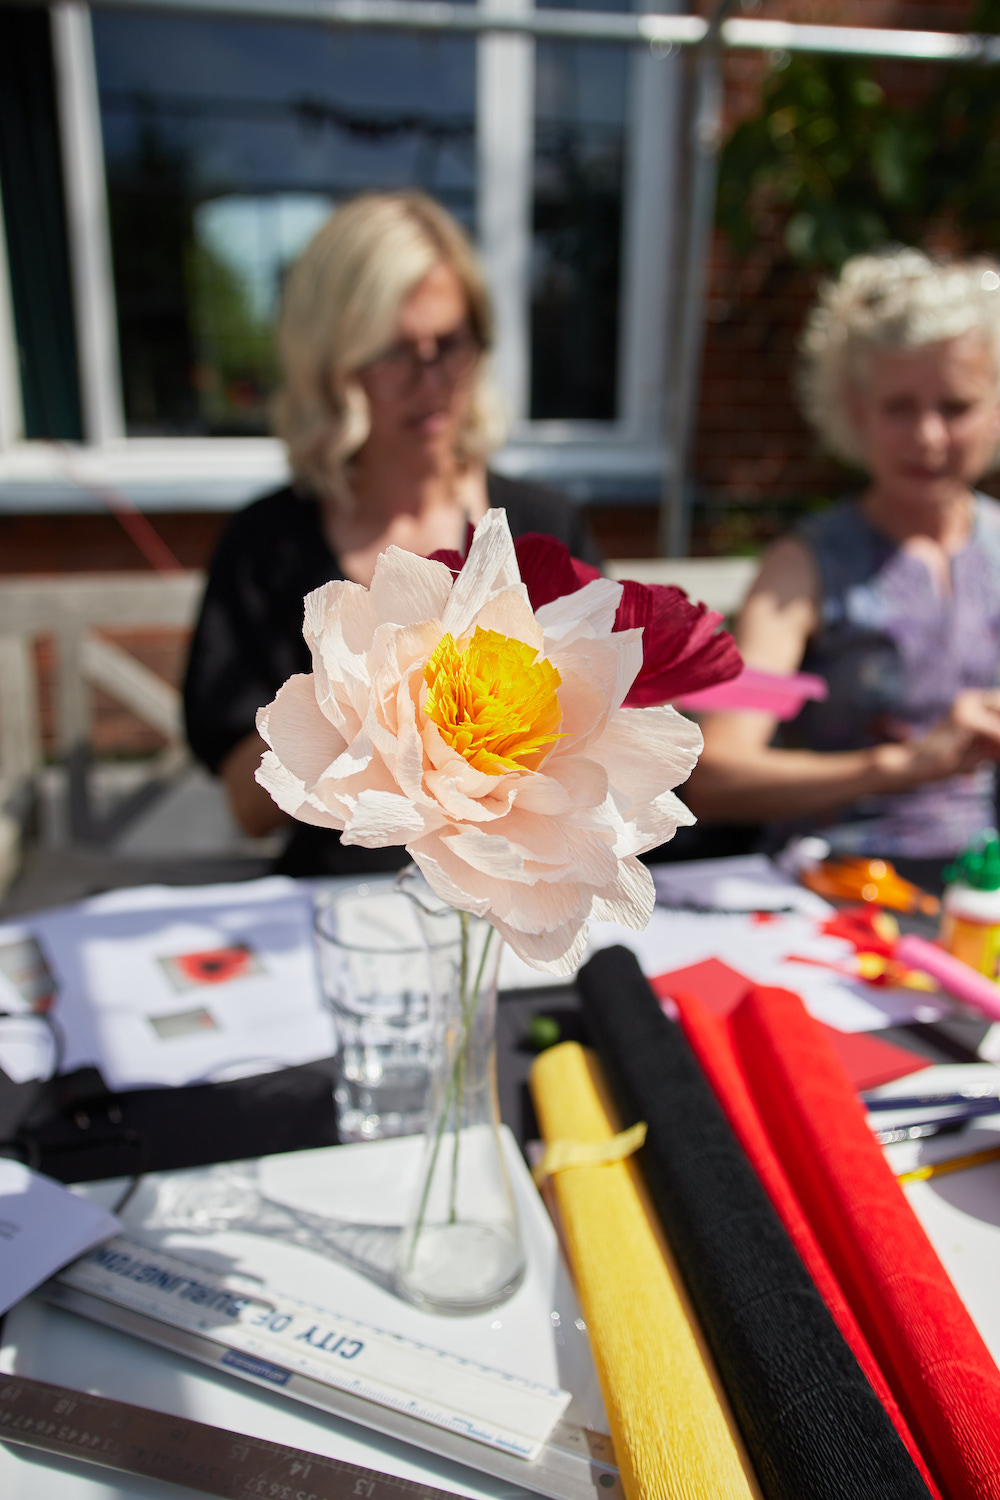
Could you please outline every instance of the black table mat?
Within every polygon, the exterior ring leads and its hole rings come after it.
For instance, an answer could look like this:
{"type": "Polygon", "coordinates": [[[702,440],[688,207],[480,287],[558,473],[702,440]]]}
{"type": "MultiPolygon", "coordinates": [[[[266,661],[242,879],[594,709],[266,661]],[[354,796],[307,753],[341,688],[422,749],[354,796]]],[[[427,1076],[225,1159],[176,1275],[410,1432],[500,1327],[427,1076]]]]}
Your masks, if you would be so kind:
{"type": "Polygon", "coordinates": [[[85,1068],[42,1083],[15,1084],[0,1070],[0,1154],[21,1159],[33,1168],[66,1183],[207,1165],[218,1162],[337,1144],[332,1058],[236,1080],[178,1088],[153,1088],[112,1094],[95,1068],[85,1068]]]}

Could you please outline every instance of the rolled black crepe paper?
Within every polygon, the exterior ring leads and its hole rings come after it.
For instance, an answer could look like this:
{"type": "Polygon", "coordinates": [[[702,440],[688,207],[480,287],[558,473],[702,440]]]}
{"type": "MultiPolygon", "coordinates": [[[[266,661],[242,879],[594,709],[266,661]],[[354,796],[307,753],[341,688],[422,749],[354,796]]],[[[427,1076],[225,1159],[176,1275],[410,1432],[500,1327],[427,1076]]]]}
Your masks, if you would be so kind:
{"type": "Polygon", "coordinates": [[[637,1158],[707,1337],[767,1500],[928,1500],[928,1490],[885,1411],[843,1339],[723,1113],[680,1027],[666,1018],[630,950],[616,946],[599,952],[580,970],[577,981],[591,1040],[599,1055],[624,1126],[646,1121],[646,1143],[637,1158]]]}

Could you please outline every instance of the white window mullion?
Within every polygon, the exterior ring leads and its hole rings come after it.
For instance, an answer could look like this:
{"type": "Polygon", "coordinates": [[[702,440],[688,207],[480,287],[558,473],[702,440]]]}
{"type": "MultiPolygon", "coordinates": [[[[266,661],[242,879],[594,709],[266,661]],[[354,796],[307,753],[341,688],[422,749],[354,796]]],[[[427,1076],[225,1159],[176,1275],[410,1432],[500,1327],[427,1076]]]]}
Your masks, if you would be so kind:
{"type": "Polygon", "coordinates": [[[668,298],[677,185],[677,121],[682,69],[677,51],[663,58],[645,49],[634,51],[631,62],[629,132],[624,207],[618,397],[618,413],[629,436],[646,441],[663,437],[667,359],[668,298]]]}
{"type": "Polygon", "coordinates": [[[13,302],[10,282],[2,198],[0,194],[0,451],[10,447],[24,436],[24,417],[18,349],[13,311],[13,302]]]}
{"type": "Polygon", "coordinates": [[[122,438],[125,431],[99,101],[89,7],[78,0],[61,0],[51,8],[52,31],[70,251],[84,434],[87,443],[98,444],[122,438]]]}
{"type": "MultiPolygon", "coordinates": [[[[494,300],[498,334],[494,365],[496,377],[516,423],[528,418],[530,385],[530,271],[532,231],[534,128],[534,41],[529,37],[485,34],[477,40],[477,229],[479,246],[494,300]]],[[[533,0],[484,0],[493,7],[516,13],[531,9],[533,0]]]]}

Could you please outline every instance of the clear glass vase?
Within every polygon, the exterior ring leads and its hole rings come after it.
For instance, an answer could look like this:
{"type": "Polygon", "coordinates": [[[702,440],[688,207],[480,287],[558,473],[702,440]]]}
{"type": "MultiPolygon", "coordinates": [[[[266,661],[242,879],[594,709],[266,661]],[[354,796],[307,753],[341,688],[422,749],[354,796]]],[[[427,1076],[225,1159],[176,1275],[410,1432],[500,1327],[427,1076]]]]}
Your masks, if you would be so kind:
{"type": "Polygon", "coordinates": [[[402,885],[416,901],[427,944],[438,971],[430,1117],[419,1178],[401,1243],[396,1286],[401,1295],[430,1311],[456,1314],[471,1313],[497,1306],[513,1294],[524,1275],[525,1260],[516,1207],[499,1137],[495,1036],[497,977],[502,941],[488,922],[426,900],[403,874],[402,885]],[[443,954],[449,955],[445,972],[441,968],[443,954]],[[446,932],[454,933],[454,941],[443,941],[446,932]]]}

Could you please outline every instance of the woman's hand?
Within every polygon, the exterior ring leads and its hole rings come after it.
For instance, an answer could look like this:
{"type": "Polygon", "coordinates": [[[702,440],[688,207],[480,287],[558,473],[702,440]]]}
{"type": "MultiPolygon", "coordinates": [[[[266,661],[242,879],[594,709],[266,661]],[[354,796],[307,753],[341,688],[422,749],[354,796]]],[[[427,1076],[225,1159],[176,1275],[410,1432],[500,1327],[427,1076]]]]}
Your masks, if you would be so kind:
{"type": "MultiPolygon", "coordinates": [[[[685,800],[699,819],[710,821],[756,822],[830,813],[867,795],[906,791],[918,785],[968,773],[987,762],[1000,760],[1000,690],[966,690],[957,695],[946,718],[917,738],[902,725],[898,738],[861,750],[833,752],[776,748],[771,744],[777,722],[768,715],[748,712],[710,715],[702,722],[706,748],[685,789],[685,800]]],[[[785,538],[771,549],[741,612],[735,635],[747,663],[777,672],[792,672],[800,666],[806,643],[818,620],[819,579],[812,556],[796,538],[785,538]]]]}
{"type": "Polygon", "coordinates": [[[886,777],[882,790],[903,790],[918,785],[972,772],[983,764],[1000,760],[1000,690],[963,690],[956,697],[947,716],[920,737],[882,745],[876,751],[880,769],[886,777]]]}
{"type": "Polygon", "coordinates": [[[1000,689],[964,690],[957,695],[952,705],[950,720],[974,734],[984,753],[984,758],[993,760],[1000,759],[1000,689]]]}
{"type": "Polygon", "coordinates": [[[277,830],[289,821],[288,816],[278,808],[267,791],[256,782],[255,774],[267,746],[258,733],[253,731],[235,746],[219,767],[218,774],[225,788],[230,811],[241,830],[251,838],[263,837],[277,830]]]}

